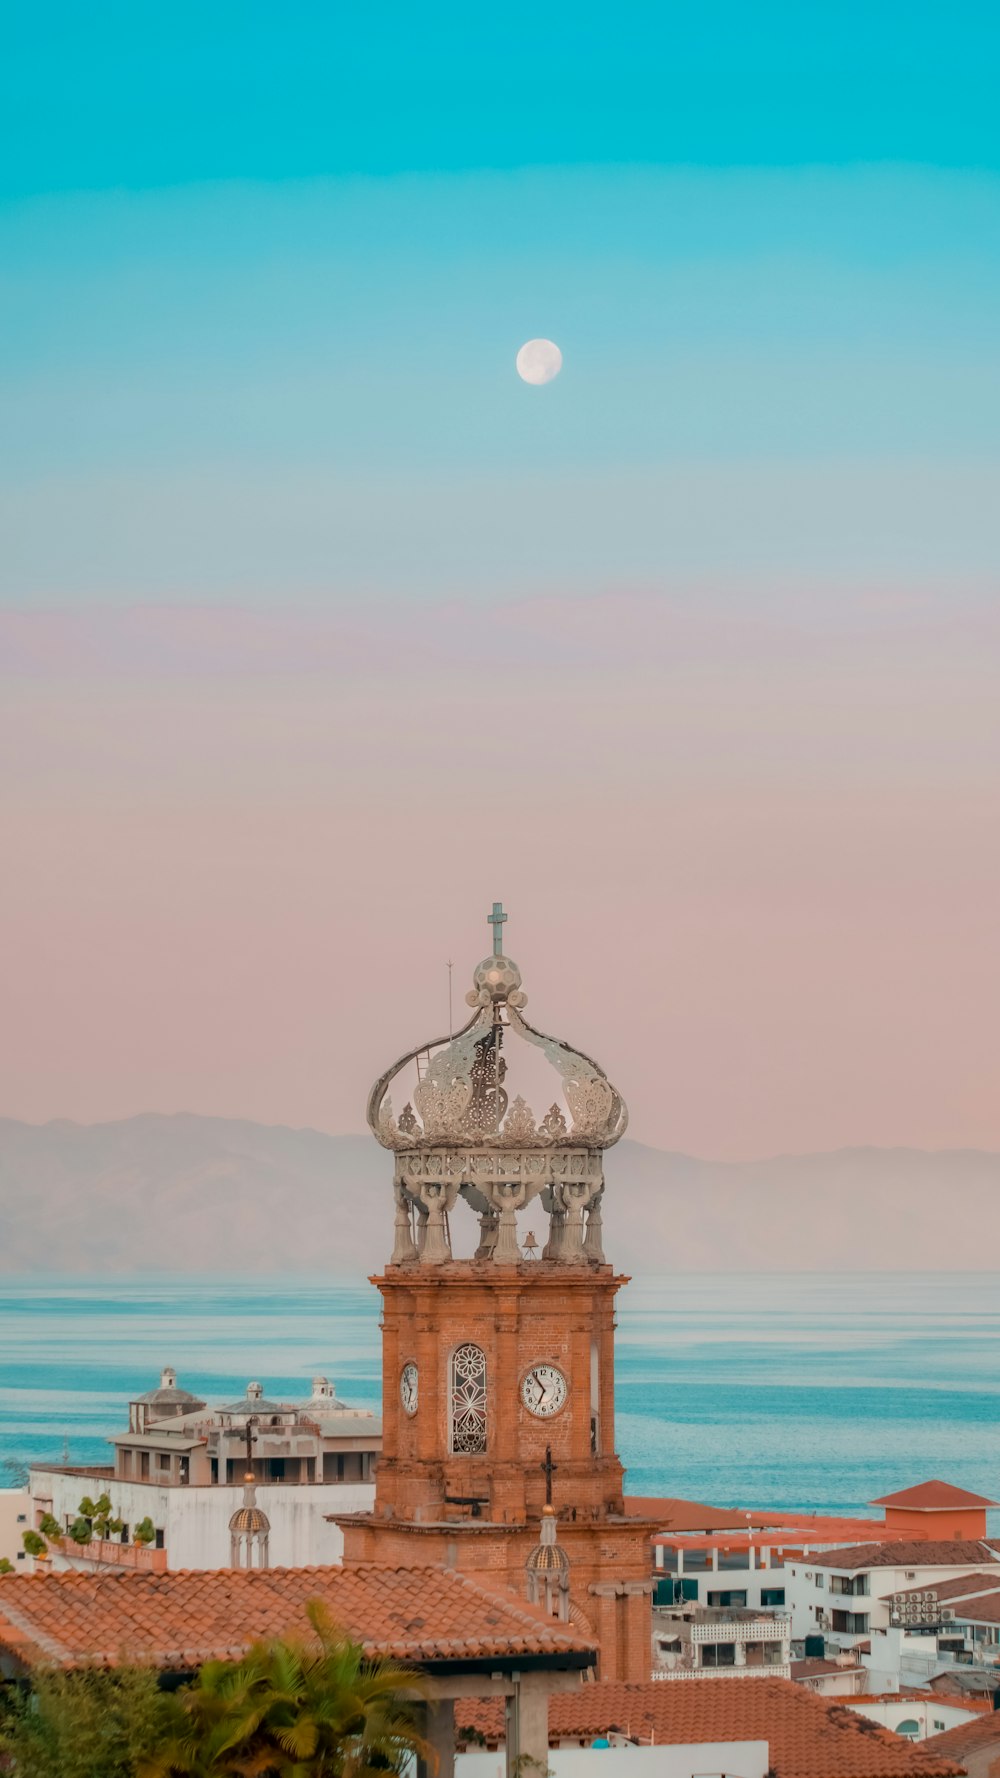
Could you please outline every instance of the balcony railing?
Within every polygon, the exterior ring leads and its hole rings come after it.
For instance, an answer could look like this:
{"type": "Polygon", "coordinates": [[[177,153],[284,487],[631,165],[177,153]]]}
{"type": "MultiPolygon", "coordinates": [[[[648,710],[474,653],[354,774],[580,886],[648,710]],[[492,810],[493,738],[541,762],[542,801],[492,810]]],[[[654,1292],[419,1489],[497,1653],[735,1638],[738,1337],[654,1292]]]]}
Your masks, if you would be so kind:
{"type": "Polygon", "coordinates": [[[112,1567],[133,1572],[152,1573],[167,1573],[167,1551],[150,1545],[126,1544],[107,1539],[93,1539],[88,1544],[78,1545],[72,1538],[50,1539],[50,1544],[66,1559],[86,1562],[102,1567],[112,1567]]]}
{"type": "Polygon", "coordinates": [[[741,1677],[749,1679],[758,1678],[791,1678],[790,1664],[785,1663],[770,1665],[742,1665],[718,1668],[688,1667],[654,1668],[651,1675],[653,1679],[663,1681],[729,1679],[741,1677]]]}
{"type": "Polygon", "coordinates": [[[734,1613],[730,1616],[721,1613],[719,1621],[705,1622],[694,1622],[691,1626],[691,1641],[697,1643],[780,1641],[791,1639],[791,1618],[754,1617],[734,1613]]]}

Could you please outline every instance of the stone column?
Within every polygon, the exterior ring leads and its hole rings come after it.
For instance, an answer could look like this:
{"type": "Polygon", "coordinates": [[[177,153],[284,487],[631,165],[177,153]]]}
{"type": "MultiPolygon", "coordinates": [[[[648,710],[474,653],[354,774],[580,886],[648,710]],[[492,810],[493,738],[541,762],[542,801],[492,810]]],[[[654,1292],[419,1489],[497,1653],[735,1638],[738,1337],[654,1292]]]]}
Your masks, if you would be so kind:
{"type": "MultiPolygon", "coordinates": [[[[426,1737],[437,1759],[436,1778],[454,1778],[455,1764],[455,1707],[453,1698],[434,1698],[429,1703],[427,1709],[426,1737]]],[[[429,1773],[435,1770],[432,1762],[428,1762],[427,1769],[429,1773]]]]}
{"type": "Polygon", "coordinates": [[[515,1696],[507,1701],[506,1770],[509,1778],[542,1778],[549,1768],[548,1703],[547,1676],[541,1672],[515,1676],[515,1696]]]}

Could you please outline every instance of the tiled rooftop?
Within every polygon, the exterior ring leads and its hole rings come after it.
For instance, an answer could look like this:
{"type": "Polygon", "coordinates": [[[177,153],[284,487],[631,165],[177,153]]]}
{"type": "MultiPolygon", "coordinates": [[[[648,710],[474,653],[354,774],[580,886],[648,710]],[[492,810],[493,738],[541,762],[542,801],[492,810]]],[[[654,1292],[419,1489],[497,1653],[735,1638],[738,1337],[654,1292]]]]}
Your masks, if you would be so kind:
{"type": "Polygon", "coordinates": [[[712,1532],[718,1530],[745,1530],[747,1522],[746,1512],[739,1509],[722,1509],[678,1497],[650,1497],[624,1496],[625,1516],[656,1520],[666,1532],[712,1532]]]}
{"type": "Polygon", "coordinates": [[[933,1739],[934,1748],[941,1750],[946,1757],[962,1762],[965,1757],[985,1748],[994,1749],[1000,1754],[1000,1711],[988,1709],[972,1720],[935,1735],[933,1739]]]}
{"type": "Polygon", "coordinates": [[[904,1598],[932,1590],[939,1602],[1000,1590],[1000,1561],[993,1573],[979,1571],[961,1576],[939,1580],[900,1590],[893,1597],[904,1598]]]}
{"type": "Polygon", "coordinates": [[[910,1568],[941,1566],[981,1565],[995,1559],[1000,1569],[1000,1539],[983,1541],[906,1539],[883,1544],[851,1546],[839,1549],[831,1549],[809,1556],[809,1563],[815,1567],[850,1570],[881,1567],[910,1568]]]}
{"type": "Polygon", "coordinates": [[[872,1502],[873,1506],[892,1507],[916,1510],[957,1510],[995,1507],[1000,1503],[937,1479],[933,1479],[872,1502]]]}
{"type": "MultiPolygon", "coordinates": [[[[710,1682],[679,1685],[666,1683],[626,1684],[599,1682],[553,1696],[549,1703],[549,1740],[590,1740],[613,1729],[643,1743],[682,1744],[766,1739],[774,1778],[955,1778],[961,1767],[936,1752],[937,1739],[915,1746],[841,1705],[828,1702],[806,1688],[782,1679],[754,1680],[719,1678],[710,1682]]],[[[456,1724],[497,1741],[502,1735],[502,1707],[490,1700],[475,1700],[456,1706],[456,1724]]]]}
{"type": "Polygon", "coordinates": [[[593,1645],[510,1593],[488,1591],[466,1577],[439,1567],[356,1566],[234,1571],[183,1572],[163,1575],[58,1573],[0,1577],[0,1645],[27,1666],[52,1661],[62,1665],[137,1663],[178,1670],[190,1670],[210,1658],[238,1658],[257,1638],[307,1632],[306,1604],[319,1599],[334,1621],[371,1652],[418,1664],[530,1655],[564,1657],[562,1665],[584,1665],[593,1645]]]}

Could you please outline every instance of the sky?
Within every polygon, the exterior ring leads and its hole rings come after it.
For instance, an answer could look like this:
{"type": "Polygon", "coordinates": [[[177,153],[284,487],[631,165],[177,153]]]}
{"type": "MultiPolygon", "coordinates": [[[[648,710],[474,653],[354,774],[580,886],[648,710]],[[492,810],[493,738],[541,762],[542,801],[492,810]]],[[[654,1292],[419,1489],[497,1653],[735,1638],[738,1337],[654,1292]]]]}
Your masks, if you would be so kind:
{"type": "Polygon", "coordinates": [[[354,1131],[372,1078],[404,1047],[443,1028],[449,957],[461,982],[488,945],[487,910],[501,896],[534,1018],[601,1058],[631,1103],[635,1136],[666,1148],[731,1159],[859,1144],[1000,1147],[996,1036],[1000,988],[1000,126],[995,99],[1000,13],[985,5],[579,6],[543,9],[192,5],[22,8],[10,22],[0,74],[0,810],[5,835],[2,1113],[35,1121],[188,1110],[354,1131]],[[565,368],[543,389],[516,378],[516,349],[538,334],[558,341],[565,368]]]}

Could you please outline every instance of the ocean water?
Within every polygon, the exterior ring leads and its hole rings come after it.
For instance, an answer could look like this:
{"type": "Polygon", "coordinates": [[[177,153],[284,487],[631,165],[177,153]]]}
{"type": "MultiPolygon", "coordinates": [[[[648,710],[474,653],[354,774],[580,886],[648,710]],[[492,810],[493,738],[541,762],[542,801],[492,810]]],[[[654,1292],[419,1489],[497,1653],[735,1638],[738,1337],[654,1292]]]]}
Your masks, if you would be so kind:
{"type": "MultiPolygon", "coordinates": [[[[631,1493],[676,1494],[728,1505],[857,1511],[883,1493],[936,1475],[996,1498],[1000,1495],[1000,1274],[691,1276],[637,1278],[620,1294],[617,1352],[617,1435],[631,1493]]],[[[332,1376],[342,1397],[377,1409],[379,1402],[379,1300],[372,1286],[341,1280],[188,1280],[35,1280],[0,1285],[0,1460],[106,1461],[106,1434],[125,1424],[127,1399],[156,1383],[162,1365],[174,1364],[184,1385],[212,1400],[233,1399],[256,1377],[270,1394],[294,1400],[308,1396],[313,1374],[332,1376]]]]}

